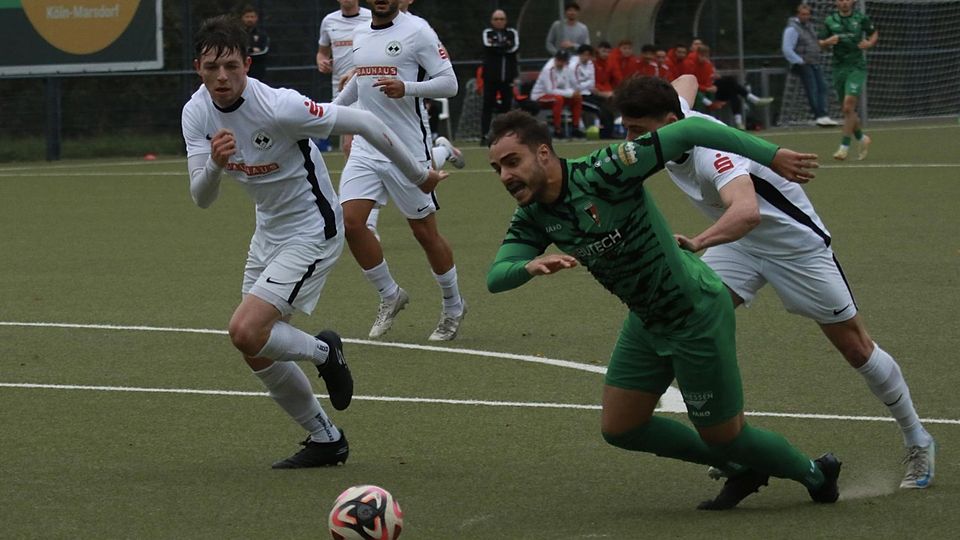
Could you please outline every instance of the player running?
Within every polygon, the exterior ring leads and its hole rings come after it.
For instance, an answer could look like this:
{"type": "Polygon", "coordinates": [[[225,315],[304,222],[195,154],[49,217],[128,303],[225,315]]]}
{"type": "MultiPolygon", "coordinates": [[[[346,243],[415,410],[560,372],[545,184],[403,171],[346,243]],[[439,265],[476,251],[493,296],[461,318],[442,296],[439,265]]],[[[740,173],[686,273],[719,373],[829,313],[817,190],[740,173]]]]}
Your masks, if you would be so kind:
{"type": "MultiPolygon", "coordinates": [[[[927,488],[933,480],[936,448],[933,437],[925,430],[914,407],[909,389],[896,360],[872,340],[863,322],[847,280],[831,248],[832,238],[801,187],[763,166],[738,155],[698,146],[676,161],[666,162],[666,168],[672,180],[713,224],[696,236],[675,235],[681,248],[695,253],[707,248],[702,260],[722,278],[736,306],[750,304],[761,287],[770,282],[787,310],[813,320],[850,365],[859,372],[874,395],[888,408],[900,427],[906,449],[906,470],[900,488],[927,488]]],[[[690,110],[689,103],[697,94],[696,79],[685,75],[670,85],[661,80],[642,78],[625,82],[615,101],[631,140],[684,118],[697,117],[720,123],[708,116],[690,110]]]]}
{"type": "MultiPolygon", "coordinates": [[[[405,181],[392,160],[361,136],[355,139],[351,156],[341,176],[340,189],[348,245],[365,276],[380,295],[379,311],[368,335],[373,338],[382,337],[392,326],[395,318],[410,300],[407,292],[394,280],[384,256],[380,241],[366,225],[370,210],[385,203],[389,194],[405,217],[416,239],[423,249],[442,294],[441,318],[428,339],[447,341],[456,337],[466,312],[466,305],[460,294],[452,249],[438,229],[436,214],[440,206],[434,193],[425,194],[405,181]]],[[[353,53],[357,72],[334,103],[348,105],[357,101],[362,109],[370,111],[397,131],[401,142],[426,166],[440,164],[458,153],[452,147],[446,156],[431,155],[429,122],[421,98],[434,97],[451,97],[457,93],[458,85],[448,54],[436,35],[423,20],[400,12],[398,0],[369,0],[373,18],[370,29],[355,35],[353,53]]]]}
{"type": "Polygon", "coordinates": [[[719,510],[731,508],[774,476],[791,479],[804,485],[815,502],[834,503],[839,495],[837,483],[841,463],[830,453],[812,461],[778,434],[752,427],[744,419],[742,390],[736,358],[734,308],[718,276],[694,255],[679,249],[668,226],[644,187],[644,180],[697,144],[714,146],[749,156],[800,182],[811,178],[816,156],[789,151],[743,133],[694,117],[633,141],[614,144],[577,159],[563,160],[554,153],[548,128],[527,113],[513,111],[493,121],[489,159],[504,186],[519,205],[487,277],[488,290],[496,293],[519,287],[535,276],[548,275],[583,264],[598,282],[630,308],[608,366],[602,401],[602,434],[608,443],[623,448],[718,467],[732,475],[717,498],[701,503],[700,509],[719,510]],[[652,415],[658,401],[675,377],[696,431],[672,419],[652,415]],[[564,253],[543,255],[551,243],[564,253]]]}
{"type": "Polygon", "coordinates": [[[841,102],[844,119],[841,144],[833,156],[836,160],[846,160],[852,136],[859,142],[858,160],[866,159],[871,141],[870,137],[862,132],[860,119],[857,109],[859,97],[865,88],[867,73],[865,51],[876,45],[879,35],[869,17],[865,14],[853,9],[854,0],[836,0],[837,11],[826,18],[819,36],[819,45],[823,48],[833,48],[832,78],[838,98],[841,102]]]}
{"type": "Polygon", "coordinates": [[[446,174],[430,170],[407,151],[394,132],[372,113],[315,102],[293,90],[275,89],[246,75],[251,63],[246,51],[247,35],[238,20],[227,15],[206,20],[197,34],[194,67],[203,83],[182,110],[182,128],[187,150],[191,197],[200,208],[207,208],[217,199],[224,170],[240,183],[256,204],[256,227],[251,240],[241,289],[242,299],[229,321],[229,338],[279,406],[309,433],[301,451],[272,465],[281,469],[337,465],[348,460],[349,448],[346,436],[328,417],[313,394],[310,383],[295,361],[312,362],[325,382],[334,409],[347,409],[353,395],[353,380],[344,357],[341,338],[329,329],[312,336],[288,324],[295,311],[311,314],[317,303],[326,278],[343,249],[344,231],[341,210],[320,152],[310,138],[325,138],[331,134],[359,133],[394,162],[408,180],[428,194],[446,174]]]}

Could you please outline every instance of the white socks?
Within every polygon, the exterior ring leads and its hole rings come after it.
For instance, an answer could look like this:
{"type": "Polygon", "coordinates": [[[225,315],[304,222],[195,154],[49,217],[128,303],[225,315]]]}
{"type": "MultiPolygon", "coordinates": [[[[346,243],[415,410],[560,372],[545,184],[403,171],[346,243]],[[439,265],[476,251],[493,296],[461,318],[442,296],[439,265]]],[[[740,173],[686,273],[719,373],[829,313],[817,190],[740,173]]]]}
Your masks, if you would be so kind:
{"type": "Polygon", "coordinates": [[[450,150],[445,146],[434,146],[431,151],[433,164],[433,168],[438,171],[442,169],[446,163],[451,154],[450,150]]]}
{"type": "Polygon", "coordinates": [[[380,211],[380,207],[375,206],[371,210],[368,216],[366,223],[367,228],[373,233],[378,241],[380,238],[377,228],[379,215],[380,211]]]}
{"type": "Polygon", "coordinates": [[[259,371],[254,372],[261,380],[269,392],[270,396],[288,415],[309,432],[311,440],[318,442],[332,442],[340,439],[340,433],[326,415],[313,393],[309,380],[297,364],[289,362],[274,362],[271,366],[259,371]]]}
{"type": "Polygon", "coordinates": [[[257,356],[280,362],[288,362],[308,360],[319,366],[325,364],[329,351],[329,346],[324,342],[282,321],[278,321],[274,325],[268,340],[257,356]]]}
{"type": "Polygon", "coordinates": [[[381,264],[368,270],[364,269],[363,274],[368,280],[377,290],[382,300],[386,300],[394,297],[399,291],[399,286],[390,273],[386,260],[384,259],[381,264]]]}
{"type": "Polygon", "coordinates": [[[874,343],[874,350],[867,362],[856,370],[863,376],[874,395],[885,404],[900,427],[903,434],[905,446],[927,446],[932,439],[923,427],[914,408],[909,390],[899,366],[891,356],[874,343]]]}
{"type": "Polygon", "coordinates": [[[450,315],[459,316],[463,311],[463,306],[457,283],[457,275],[456,268],[454,265],[450,270],[441,275],[433,274],[442,291],[443,303],[443,312],[450,315]]]}

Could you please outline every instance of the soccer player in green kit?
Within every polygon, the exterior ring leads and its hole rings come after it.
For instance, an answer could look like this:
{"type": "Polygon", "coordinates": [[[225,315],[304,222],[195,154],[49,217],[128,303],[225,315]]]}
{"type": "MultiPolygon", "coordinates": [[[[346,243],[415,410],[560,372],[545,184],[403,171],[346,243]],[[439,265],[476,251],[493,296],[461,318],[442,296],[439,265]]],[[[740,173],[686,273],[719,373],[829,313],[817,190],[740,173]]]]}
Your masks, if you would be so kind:
{"type": "Polygon", "coordinates": [[[617,447],[717,467],[730,475],[719,495],[697,507],[710,510],[728,510],[766,483],[770,475],[802,482],[815,502],[832,503],[838,499],[839,461],[830,453],[812,461],[778,434],[751,427],[744,420],[742,389],[735,351],[735,322],[732,303],[719,277],[695,255],[682,251],[644,186],[644,180],[696,145],[738,153],[771,167],[784,177],[802,183],[812,178],[817,155],[796,153],[698,117],[679,121],[635,140],[614,144],[577,159],[562,159],[554,152],[548,128],[523,111],[511,111],[492,122],[489,160],[504,186],[519,204],[487,278],[488,289],[495,293],[519,287],[534,277],[584,265],[598,282],[630,308],[610,360],[603,390],[601,430],[606,441],[617,447]],[[696,431],[679,422],[652,414],[658,401],[675,377],[696,431]],[[551,243],[563,253],[543,254],[551,243]]]}
{"type": "Polygon", "coordinates": [[[859,97],[865,87],[867,72],[866,60],[864,51],[875,46],[880,35],[867,15],[853,9],[854,0],[836,0],[837,11],[826,18],[819,36],[819,45],[823,48],[833,47],[832,77],[835,89],[841,102],[844,118],[841,145],[833,155],[836,160],[845,160],[848,155],[849,147],[852,137],[856,138],[859,144],[858,161],[866,158],[871,139],[862,132],[860,120],[857,110],[859,97]]]}

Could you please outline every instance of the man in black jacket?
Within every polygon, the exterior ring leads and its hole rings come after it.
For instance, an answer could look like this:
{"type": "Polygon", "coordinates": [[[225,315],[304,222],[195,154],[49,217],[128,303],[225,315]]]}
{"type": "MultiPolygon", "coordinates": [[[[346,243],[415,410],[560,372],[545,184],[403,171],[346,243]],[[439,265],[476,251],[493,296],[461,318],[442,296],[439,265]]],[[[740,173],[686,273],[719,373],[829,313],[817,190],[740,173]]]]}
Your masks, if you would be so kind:
{"type": "Polygon", "coordinates": [[[485,145],[494,109],[502,113],[510,109],[512,101],[513,83],[518,74],[517,61],[517,51],[519,47],[519,35],[516,29],[507,26],[507,17],[505,11],[497,9],[491,14],[491,26],[484,30],[482,36],[484,50],[483,71],[483,105],[481,119],[481,140],[485,145]]]}

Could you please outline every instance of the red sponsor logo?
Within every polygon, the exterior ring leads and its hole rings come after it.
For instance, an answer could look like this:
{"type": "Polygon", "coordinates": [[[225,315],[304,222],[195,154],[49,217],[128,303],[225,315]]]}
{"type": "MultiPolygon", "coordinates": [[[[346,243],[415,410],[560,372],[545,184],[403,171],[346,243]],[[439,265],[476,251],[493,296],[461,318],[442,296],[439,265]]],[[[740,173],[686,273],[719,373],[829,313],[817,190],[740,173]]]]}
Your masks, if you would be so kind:
{"type": "Polygon", "coordinates": [[[449,59],[449,56],[446,49],[445,48],[442,44],[438,44],[438,49],[439,55],[442,59],[446,60],[449,59]]]}
{"type": "Polygon", "coordinates": [[[338,47],[352,46],[353,42],[352,40],[337,40],[339,41],[333,41],[331,46],[338,47]]]}
{"type": "Polygon", "coordinates": [[[398,70],[396,66],[362,66],[357,68],[356,75],[361,76],[398,76],[398,70]]]}
{"type": "Polygon", "coordinates": [[[238,171],[244,173],[247,177],[252,177],[265,175],[279,169],[281,167],[276,163],[262,164],[252,165],[248,165],[241,163],[228,162],[225,168],[231,171],[238,171]]]}
{"type": "Polygon", "coordinates": [[[303,103],[307,107],[309,114],[314,116],[318,118],[322,118],[324,112],[322,107],[312,100],[308,100],[303,103]]]}
{"type": "Polygon", "coordinates": [[[734,168],[734,165],[730,157],[717,153],[715,157],[719,158],[715,160],[713,164],[718,174],[719,173],[723,173],[730,170],[734,168]]]}

